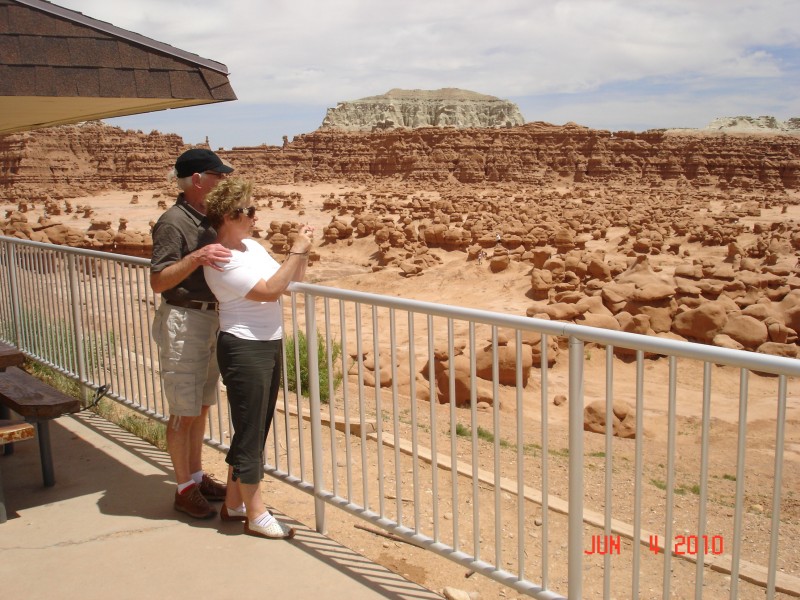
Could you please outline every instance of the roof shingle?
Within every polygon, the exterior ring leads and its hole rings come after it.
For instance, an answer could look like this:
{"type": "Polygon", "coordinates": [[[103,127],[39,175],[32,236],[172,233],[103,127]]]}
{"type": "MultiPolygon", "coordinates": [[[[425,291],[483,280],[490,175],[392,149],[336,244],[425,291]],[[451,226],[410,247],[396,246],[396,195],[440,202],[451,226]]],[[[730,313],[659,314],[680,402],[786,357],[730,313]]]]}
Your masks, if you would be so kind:
{"type": "Polygon", "coordinates": [[[42,0],[0,0],[0,110],[6,113],[1,133],[69,122],[70,116],[81,121],[88,114],[98,119],[104,114],[119,116],[173,107],[237,99],[227,78],[227,67],[218,63],[42,0]],[[105,104],[96,103],[84,108],[51,101],[60,98],[108,98],[105,104]],[[27,102],[26,96],[39,97],[43,101],[27,102]]]}

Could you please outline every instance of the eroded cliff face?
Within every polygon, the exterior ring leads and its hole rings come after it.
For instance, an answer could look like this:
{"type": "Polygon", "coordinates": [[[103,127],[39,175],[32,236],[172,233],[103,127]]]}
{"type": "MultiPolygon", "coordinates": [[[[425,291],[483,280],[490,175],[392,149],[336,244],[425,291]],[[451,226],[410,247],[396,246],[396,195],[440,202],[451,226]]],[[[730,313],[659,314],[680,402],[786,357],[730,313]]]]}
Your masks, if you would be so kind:
{"type": "Polygon", "coordinates": [[[524,124],[524,119],[516,104],[496,97],[453,88],[437,90],[408,90],[394,89],[384,94],[340,103],[337,107],[328,109],[321,128],[345,131],[371,131],[398,128],[441,127],[470,128],[490,128],[520,126],[524,124]]]}
{"type": "MultiPolygon", "coordinates": [[[[651,131],[640,133],[595,130],[573,124],[557,126],[542,122],[504,129],[452,129],[430,128],[366,133],[323,130],[299,136],[282,147],[267,145],[220,150],[219,154],[234,165],[239,173],[261,183],[319,182],[332,180],[366,182],[387,178],[400,181],[477,184],[543,184],[563,180],[639,184],[675,180],[691,186],[773,191],[800,188],[800,136],[651,131]]],[[[56,197],[71,197],[106,189],[159,189],[167,185],[166,177],[176,156],[186,147],[179,135],[134,132],[96,123],[82,126],[66,126],[0,138],[0,199],[34,198],[46,194],[56,197]]]]}
{"type": "Polygon", "coordinates": [[[557,126],[541,123],[505,129],[474,129],[462,130],[427,128],[368,133],[321,131],[299,136],[279,151],[260,148],[239,148],[224,153],[238,168],[257,173],[265,168],[276,181],[323,181],[332,179],[362,181],[384,178],[396,178],[413,181],[538,184],[564,178],[576,181],[636,182],[683,179],[696,186],[740,187],[746,189],[797,189],[800,184],[800,136],[744,135],[651,132],[639,133],[595,130],[572,124],[557,126]]]}
{"type": "Polygon", "coordinates": [[[62,126],[0,137],[0,199],[33,199],[47,195],[54,197],[72,197],[109,189],[139,189],[164,186],[167,182],[167,176],[175,159],[185,146],[181,137],[175,134],[162,134],[156,131],[146,134],[94,122],[75,126],[62,126]]]}

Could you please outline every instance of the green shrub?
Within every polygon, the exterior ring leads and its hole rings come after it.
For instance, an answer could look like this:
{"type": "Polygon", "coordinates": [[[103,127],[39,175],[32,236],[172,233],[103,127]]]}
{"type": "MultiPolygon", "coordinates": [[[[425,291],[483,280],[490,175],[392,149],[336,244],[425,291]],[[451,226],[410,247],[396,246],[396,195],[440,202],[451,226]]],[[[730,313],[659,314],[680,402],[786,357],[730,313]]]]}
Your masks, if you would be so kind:
{"type": "Polygon", "coordinates": [[[477,434],[479,438],[493,444],[495,438],[493,432],[489,430],[479,426],[478,425],[477,434]]]}
{"type": "Polygon", "coordinates": [[[79,383],[75,380],[63,374],[52,368],[37,362],[27,359],[24,368],[27,372],[50,386],[67,395],[77,399],[82,399],[82,389],[79,383]]]}
{"type": "Polygon", "coordinates": [[[667,483],[662,480],[656,479],[652,479],[651,478],[650,483],[659,489],[663,491],[667,489],[667,483]]]}
{"type": "Polygon", "coordinates": [[[471,430],[466,426],[460,423],[456,423],[456,428],[455,432],[457,436],[464,437],[471,437],[471,430]]]}
{"type": "Polygon", "coordinates": [[[166,436],[166,424],[136,413],[132,410],[106,398],[102,398],[96,406],[89,408],[90,411],[107,420],[114,423],[123,429],[144,440],[162,450],[167,451],[166,436]]]}
{"type": "MultiPolygon", "coordinates": [[[[318,348],[317,357],[319,368],[319,375],[320,401],[326,404],[329,400],[329,378],[326,345],[326,338],[318,332],[318,348]]],[[[308,397],[310,388],[309,384],[308,351],[306,336],[302,331],[298,331],[297,344],[299,349],[300,373],[300,383],[303,396],[308,397]]],[[[287,368],[287,384],[290,391],[296,392],[297,372],[295,360],[295,338],[291,337],[286,340],[287,368]]],[[[335,392],[340,386],[344,376],[337,367],[338,360],[341,355],[341,346],[335,342],[331,342],[331,361],[333,365],[333,388],[335,392]]]]}

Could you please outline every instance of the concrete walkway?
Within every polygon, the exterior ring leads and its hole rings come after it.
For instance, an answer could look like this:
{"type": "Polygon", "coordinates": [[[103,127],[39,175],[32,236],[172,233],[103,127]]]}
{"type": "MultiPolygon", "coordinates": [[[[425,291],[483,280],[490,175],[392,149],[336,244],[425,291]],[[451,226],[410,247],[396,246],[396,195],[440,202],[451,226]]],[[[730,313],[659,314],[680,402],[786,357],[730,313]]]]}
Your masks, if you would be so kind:
{"type": "Polygon", "coordinates": [[[13,455],[0,457],[9,520],[0,526],[0,595],[5,598],[48,599],[59,598],[104,599],[181,598],[225,600],[229,598],[434,600],[441,597],[408,581],[297,522],[298,534],[293,541],[269,541],[241,534],[241,523],[224,523],[217,519],[196,522],[175,512],[170,505],[174,491],[169,456],[97,416],[87,413],[60,418],[50,424],[57,485],[43,488],[37,442],[27,441],[17,444],[13,455]]]}

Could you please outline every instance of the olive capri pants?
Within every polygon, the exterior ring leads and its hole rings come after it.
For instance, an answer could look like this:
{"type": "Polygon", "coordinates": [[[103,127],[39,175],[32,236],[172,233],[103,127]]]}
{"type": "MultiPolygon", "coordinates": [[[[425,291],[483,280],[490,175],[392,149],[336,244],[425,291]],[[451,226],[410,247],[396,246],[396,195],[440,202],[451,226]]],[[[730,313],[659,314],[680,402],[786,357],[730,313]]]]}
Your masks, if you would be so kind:
{"type": "Polygon", "coordinates": [[[217,357],[223,382],[226,387],[234,431],[226,462],[233,467],[233,480],[246,484],[258,484],[263,477],[264,449],[275,409],[280,387],[282,363],[281,340],[248,340],[239,338],[227,332],[220,332],[218,336],[217,357]]]}

